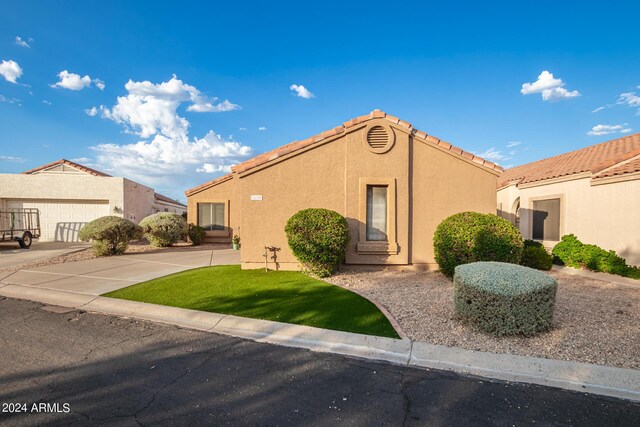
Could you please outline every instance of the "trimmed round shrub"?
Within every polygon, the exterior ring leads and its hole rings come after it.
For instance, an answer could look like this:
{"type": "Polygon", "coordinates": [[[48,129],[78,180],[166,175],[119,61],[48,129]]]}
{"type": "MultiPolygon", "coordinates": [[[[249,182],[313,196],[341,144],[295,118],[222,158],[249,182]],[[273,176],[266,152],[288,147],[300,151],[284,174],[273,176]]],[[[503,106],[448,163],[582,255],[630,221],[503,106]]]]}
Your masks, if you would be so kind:
{"type": "Polygon", "coordinates": [[[85,241],[93,240],[93,250],[96,256],[107,256],[125,253],[130,241],[141,239],[143,234],[141,227],[126,219],[116,216],[105,216],[96,219],[83,226],[79,233],[80,240],[85,241]]]}
{"type": "Polygon", "coordinates": [[[456,266],[479,261],[494,261],[520,264],[523,250],[523,238],[519,230],[507,220],[492,214],[483,214],[475,212],[462,212],[448,217],[438,225],[434,235],[434,245],[435,259],[443,273],[452,278],[456,266]]]}
{"type": "Polygon", "coordinates": [[[159,247],[166,247],[174,244],[185,236],[187,232],[187,225],[186,221],[182,216],[175,213],[161,212],[145,217],[139,224],[142,228],[145,236],[149,241],[152,246],[159,247]]]}
{"type": "Polygon", "coordinates": [[[188,239],[194,246],[201,245],[206,237],[206,233],[204,228],[200,226],[192,224],[189,224],[187,234],[188,239]]]}
{"type": "Polygon", "coordinates": [[[508,263],[492,262],[477,262],[456,267],[454,277],[454,297],[455,311],[464,319],[481,330],[498,336],[519,334],[529,336],[552,329],[557,287],[557,281],[547,274],[530,268],[508,263]]]}
{"type": "Polygon", "coordinates": [[[553,257],[547,251],[541,243],[529,240],[526,240],[521,262],[521,265],[535,269],[548,271],[552,268],[553,262],[553,257]]]}
{"type": "Polygon", "coordinates": [[[290,249],[302,265],[304,270],[319,277],[329,277],[344,259],[347,245],[350,239],[350,235],[347,221],[343,216],[332,210],[317,208],[310,208],[298,212],[289,219],[285,227],[285,231],[290,249]]]}

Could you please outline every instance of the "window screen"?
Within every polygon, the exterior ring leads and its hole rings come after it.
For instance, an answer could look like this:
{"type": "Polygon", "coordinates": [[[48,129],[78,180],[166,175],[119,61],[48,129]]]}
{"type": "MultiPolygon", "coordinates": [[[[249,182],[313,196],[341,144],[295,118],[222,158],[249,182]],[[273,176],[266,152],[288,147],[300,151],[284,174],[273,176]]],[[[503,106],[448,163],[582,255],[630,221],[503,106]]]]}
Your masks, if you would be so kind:
{"type": "Polygon", "coordinates": [[[206,230],[225,230],[225,203],[198,203],[198,225],[202,227],[206,230]]]}
{"type": "Polygon", "coordinates": [[[533,201],[533,239],[537,240],[554,241],[560,241],[560,199],[549,199],[546,200],[533,201]]]}
{"type": "Polygon", "coordinates": [[[367,197],[366,204],[367,208],[366,217],[366,239],[370,241],[387,241],[387,186],[367,186],[367,197]]]}

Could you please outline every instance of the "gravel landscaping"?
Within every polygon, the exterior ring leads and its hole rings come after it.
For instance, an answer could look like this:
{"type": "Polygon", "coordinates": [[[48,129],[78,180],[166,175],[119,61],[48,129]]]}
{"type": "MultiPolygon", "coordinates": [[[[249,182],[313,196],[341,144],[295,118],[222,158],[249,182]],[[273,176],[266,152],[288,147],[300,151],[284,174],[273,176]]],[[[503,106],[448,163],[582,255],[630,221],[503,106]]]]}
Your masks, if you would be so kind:
{"type": "Polygon", "coordinates": [[[613,284],[588,278],[555,272],[549,272],[559,280],[553,330],[533,337],[496,337],[473,329],[456,317],[453,308],[453,285],[448,278],[438,273],[422,272],[377,271],[373,272],[343,272],[327,280],[332,283],[348,288],[376,301],[387,309],[395,318],[409,338],[434,344],[459,347],[474,350],[575,361],[640,370],[640,288],[613,284]]]}
{"type": "MultiPolygon", "coordinates": [[[[126,256],[127,254],[148,253],[171,251],[208,250],[215,250],[230,249],[230,244],[216,243],[206,243],[201,245],[195,246],[187,242],[179,242],[169,247],[164,247],[160,248],[150,246],[146,240],[142,240],[137,242],[131,242],[124,255],[115,255],[118,256],[126,256]]],[[[57,264],[88,260],[96,258],[91,247],[74,252],[61,255],[30,263],[12,266],[0,270],[0,272],[5,271],[15,271],[57,264]]]]}

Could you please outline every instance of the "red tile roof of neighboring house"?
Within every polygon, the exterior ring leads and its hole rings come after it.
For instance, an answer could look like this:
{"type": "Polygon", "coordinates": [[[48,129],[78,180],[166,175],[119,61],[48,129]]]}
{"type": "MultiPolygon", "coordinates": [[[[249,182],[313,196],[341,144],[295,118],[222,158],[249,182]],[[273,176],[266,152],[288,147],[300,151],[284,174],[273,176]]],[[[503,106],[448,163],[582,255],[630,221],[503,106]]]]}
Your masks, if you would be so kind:
{"type": "Polygon", "coordinates": [[[157,201],[158,200],[174,204],[179,205],[186,208],[186,205],[183,204],[178,201],[175,200],[163,195],[159,193],[154,193],[154,197],[157,201]]]}
{"type": "Polygon", "coordinates": [[[617,176],[634,173],[640,172],[640,155],[631,160],[601,172],[594,177],[595,179],[601,178],[617,176]]]}
{"type": "Polygon", "coordinates": [[[570,152],[506,170],[499,178],[497,186],[501,188],[511,183],[524,184],[586,172],[591,173],[594,179],[610,176],[636,172],[639,160],[623,164],[621,164],[640,155],[640,133],[638,133],[570,152]]]}
{"type": "MultiPolygon", "coordinates": [[[[301,141],[295,141],[270,151],[257,156],[233,167],[232,170],[237,173],[241,173],[265,164],[278,158],[318,143],[326,139],[343,133],[350,128],[374,119],[384,119],[405,129],[417,139],[432,145],[437,146],[453,155],[472,161],[486,168],[500,172],[504,170],[501,166],[458,148],[438,138],[416,129],[409,123],[379,110],[374,110],[370,114],[358,117],[350,120],[337,127],[325,131],[301,141]]],[[[230,174],[185,191],[185,195],[189,195],[217,184],[231,177],[230,174]]]]}
{"type": "Polygon", "coordinates": [[[37,167],[24,172],[22,174],[31,174],[59,165],[67,165],[86,173],[96,176],[108,177],[112,176],[107,174],[65,159],[60,159],[60,160],[37,167]]]}

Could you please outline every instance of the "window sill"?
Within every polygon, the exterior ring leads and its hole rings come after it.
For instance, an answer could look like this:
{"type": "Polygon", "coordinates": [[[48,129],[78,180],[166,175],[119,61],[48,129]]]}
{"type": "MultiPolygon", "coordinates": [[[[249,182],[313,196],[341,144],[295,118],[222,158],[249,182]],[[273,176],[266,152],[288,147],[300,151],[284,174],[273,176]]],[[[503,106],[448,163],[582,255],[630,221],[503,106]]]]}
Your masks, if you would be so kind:
{"type": "Polygon", "coordinates": [[[204,234],[208,237],[228,237],[230,236],[230,232],[227,228],[226,230],[206,230],[204,234]]]}
{"type": "Polygon", "coordinates": [[[385,254],[394,255],[398,254],[398,247],[397,243],[381,242],[357,242],[357,250],[358,254],[366,255],[367,254],[385,254]]]}

